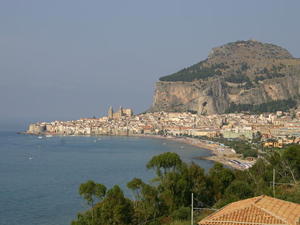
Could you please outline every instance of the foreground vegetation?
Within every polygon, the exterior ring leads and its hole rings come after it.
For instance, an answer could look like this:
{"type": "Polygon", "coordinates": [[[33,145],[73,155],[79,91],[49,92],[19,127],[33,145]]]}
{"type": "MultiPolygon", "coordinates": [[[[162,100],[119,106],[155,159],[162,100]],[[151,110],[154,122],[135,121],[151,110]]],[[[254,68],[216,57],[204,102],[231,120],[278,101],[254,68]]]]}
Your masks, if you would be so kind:
{"type": "MultiPolygon", "coordinates": [[[[217,163],[206,174],[204,169],[195,164],[187,164],[183,162],[177,154],[168,152],[154,157],[148,162],[147,167],[155,172],[155,177],[150,183],[146,183],[140,179],[135,178],[126,185],[133,193],[135,199],[129,199],[125,197],[123,192],[119,186],[115,185],[108,191],[104,185],[89,181],[80,185],[79,192],[91,207],[91,209],[77,215],[77,219],[72,222],[72,225],[124,225],[128,224],[137,225],[158,225],[162,224],[177,225],[189,224],[183,221],[188,220],[190,215],[191,193],[194,193],[194,206],[206,208],[219,208],[231,202],[247,198],[264,194],[271,196],[275,193],[277,198],[300,203],[300,145],[295,146],[291,146],[284,150],[280,151],[273,151],[267,154],[264,158],[260,158],[254,166],[248,170],[244,171],[240,171],[224,168],[221,164],[217,163]],[[273,173],[275,169],[276,177],[275,192],[272,187],[273,173]]],[[[203,212],[207,215],[207,211],[203,212]]]]}

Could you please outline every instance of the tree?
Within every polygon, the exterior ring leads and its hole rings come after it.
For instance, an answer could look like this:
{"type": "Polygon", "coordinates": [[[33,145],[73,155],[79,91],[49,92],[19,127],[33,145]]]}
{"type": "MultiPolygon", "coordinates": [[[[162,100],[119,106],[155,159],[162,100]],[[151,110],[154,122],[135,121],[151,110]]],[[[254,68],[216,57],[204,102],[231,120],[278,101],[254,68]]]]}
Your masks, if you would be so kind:
{"type": "Polygon", "coordinates": [[[211,183],[213,193],[216,201],[220,199],[223,195],[226,189],[234,179],[235,177],[232,171],[232,170],[223,167],[223,165],[219,163],[215,163],[214,167],[209,170],[209,179],[211,183]]]}
{"type": "Polygon", "coordinates": [[[141,198],[141,189],[144,184],[142,180],[138,178],[134,178],[134,179],[127,183],[127,187],[133,191],[133,194],[136,200],[140,200],[141,198]]]}
{"type": "Polygon", "coordinates": [[[294,145],[289,147],[283,152],[283,153],[282,157],[285,162],[286,165],[292,174],[294,180],[300,178],[300,146],[298,145],[294,145]]]}
{"type": "Polygon", "coordinates": [[[189,166],[188,171],[188,176],[190,180],[191,185],[191,189],[188,194],[188,198],[190,201],[190,193],[193,192],[194,194],[194,204],[197,206],[202,207],[206,207],[212,204],[213,202],[213,197],[212,192],[209,188],[208,180],[205,174],[205,173],[204,169],[193,163],[189,166]]]}
{"type": "Polygon", "coordinates": [[[133,202],[134,208],[134,215],[133,222],[137,224],[145,224],[150,221],[156,221],[158,217],[164,213],[166,208],[166,206],[161,197],[158,189],[156,186],[152,186],[143,182],[141,179],[135,178],[128,183],[127,182],[127,187],[132,190],[135,197],[135,201],[133,202]]]}
{"type": "Polygon", "coordinates": [[[161,177],[162,175],[166,175],[167,173],[168,172],[172,170],[174,171],[179,168],[179,167],[182,163],[181,159],[180,158],[176,153],[166,152],[154,157],[148,162],[147,167],[149,169],[155,169],[158,176],[161,177]]]}
{"type": "Polygon", "coordinates": [[[131,202],[129,199],[125,198],[123,192],[118,185],[115,185],[114,187],[109,190],[108,191],[105,197],[102,202],[101,202],[96,206],[97,218],[97,224],[102,225],[127,225],[132,224],[133,212],[133,207],[131,202]]]}
{"type": "Polygon", "coordinates": [[[181,206],[188,205],[190,193],[191,193],[188,177],[184,173],[180,172],[172,172],[174,171],[167,173],[161,183],[158,187],[160,192],[160,198],[163,200],[167,207],[169,212],[171,212],[177,209],[181,206]]]}
{"type": "Polygon", "coordinates": [[[225,196],[229,195],[233,195],[237,196],[238,199],[243,199],[248,198],[253,196],[253,194],[254,194],[252,189],[248,183],[244,181],[239,180],[235,180],[226,188],[225,192],[225,196]]]}
{"type": "Polygon", "coordinates": [[[78,213],[77,216],[77,220],[73,220],[71,223],[71,225],[91,225],[92,217],[92,215],[90,211],[87,211],[83,213],[78,213]]]}
{"type": "Polygon", "coordinates": [[[189,218],[189,209],[191,202],[191,192],[194,192],[194,207],[221,207],[232,202],[251,197],[265,194],[272,195],[272,188],[270,185],[273,179],[273,169],[276,169],[276,197],[282,199],[295,202],[300,203],[299,173],[300,155],[300,146],[298,145],[279,151],[273,151],[268,154],[266,153],[263,158],[259,158],[254,166],[247,170],[242,171],[224,168],[222,164],[217,163],[209,171],[206,175],[204,169],[195,164],[187,164],[181,161],[178,155],[174,153],[166,153],[153,157],[148,164],[148,168],[155,169],[158,176],[155,185],[144,183],[141,179],[135,178],[128,183],[127,187],[133,191],[135,199],[131,200],[125,197],[119,186],[115,186],[106,192],[106,186],[89,181],[80,186],[80,193],[92,208],[92,210],[77,214],[77,220],[73,221],[71,225],[146,225],[169,224],[172,219],[177,220],[189,218]],[[95,203],[96,198],[102,201],[95,203]],[[291,181],[293,176],[295,182],[291,181]]]}
{"type": "Polygon", "coordinates": [[[106,187],[102,184],[98,184],[91,180],[90,180],[85,183],[81,184],[79,188],[79,193],[87,202],[92,208],[92,221],[94,224],[94,204],[96,199],[97,199],[101,200],[105,195],[106,191],[106,187]]]}

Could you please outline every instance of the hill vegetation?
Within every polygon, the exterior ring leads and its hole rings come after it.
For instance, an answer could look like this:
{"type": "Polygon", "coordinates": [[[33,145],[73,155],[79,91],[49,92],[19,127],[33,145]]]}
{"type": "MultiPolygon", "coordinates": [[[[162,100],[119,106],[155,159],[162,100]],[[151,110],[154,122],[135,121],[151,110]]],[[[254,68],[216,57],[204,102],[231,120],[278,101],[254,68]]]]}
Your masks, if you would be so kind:
{"type": "Polygon", "coordinates": [[[291,108],[292,108],[296,107],[297,103],[295,100],[291,99],[286,99],[288,100],[281,100],[271,101],[269,102],[256,105],[250,104],[239,104],[231,103],[229,107],[228,109],[227,107],[226,113],[230,113],[249,112],[255,114],[259,114],[261,113],[268,112],[285,111],[291,108]]]}
{"type": "Polygon", "coordinates": [[[286,111],[295,105],[292,101],[297,99],[300,94],[300,59],[294,58],[285,48],[271,44],[263,43],[253,40],[248,40],[229,43],[213,49],[206,59],[189,67],[183,69],[173,74],[161,77],[155,88],[154,101],[150,111],[167,111],[171,112],[198,111],[205,112],[208,114],[223,113],[235,111],[264,112],[271,112],[277,109],[286,111]],[[270,106],[274,106],[274,110],[270,110],[270,106]],[[208,103],[203,106],[204,102],[208,103]]]}
{"type": "MultiPolygon", "coordinates": [[[[294,58],[288,52],[288,51],[278,46],[270,44],[265,44],[255,41],[250,40],[248,41],[239,41],[230,43],[214,49],[207,59],[170,75],[162,77],[158,80],[163,81],[170,81],[174,82],[179,81],[190,82],[216,76],[221,76],[238,83],[247,82],[251,77],[255,79],[255,75],[267,75],[263,78],[270,79],[276,77],[280,77],[284,75],[286,67],[283,63],[275,63],[274,59],[279,60],[294,58]],[[266,68],[261,66],[266,65],[266,68]],[[272,66],[268,68],[270,64],[272,66]],[[253,71],[257,71],[254,74],[253,71]]],[[[257,80],[262,76],[256,76],[257,80]]]]}
{"type": "Polygon", "coordinates": [[[186,68],[174,74],[160,78],[160,81],[178,81],[191,82],[195,80],[204,79],[215,76],[219,76],[223,74],[222,73],[220,69],[223,69],[227,67],[222,63],[218,64],[214,64],[210,66],[204,66],[205,61],[194,65],[188,68],[186,68]]]}
{"type": "Polygon", "coordinates": [[[300,203],[300,146],[291,146],[281,152],[273,151],[266,153],[263,158],[258,159],[257,163],[251,168],[245,171],[240,171],[224,168],[221,164],[217,163],[206,173],[204,169],[193,163],[189,164],[184,163],[177,154],[168,152],[154,157],[147,163],[147,168],[155,172],[155,178],[149,183],[145,182],[139,178],[135,178],[126,184],[132,193],[135,199],[128,199],[124,194],[120,187],[116,185],[107,191],[104,185],[89,181],[80,186],[79,192],[92,208],[84,212],[79,213],[76,220],[72,221],[72,225],[107,225],[111,224],[130,225],[158,225],[167,224],[179,225],[188,224],[185,222],[179,222],[189,219],[190,213],[191,193],[194,193],[194,206],[200,208],[219,208],[231,202],[255,196],[264,194],[272,196],[274,193],[270,184],[273,178],[273,169],[276,169],[276,184],[275,194],[277,198],[300,203]]]}

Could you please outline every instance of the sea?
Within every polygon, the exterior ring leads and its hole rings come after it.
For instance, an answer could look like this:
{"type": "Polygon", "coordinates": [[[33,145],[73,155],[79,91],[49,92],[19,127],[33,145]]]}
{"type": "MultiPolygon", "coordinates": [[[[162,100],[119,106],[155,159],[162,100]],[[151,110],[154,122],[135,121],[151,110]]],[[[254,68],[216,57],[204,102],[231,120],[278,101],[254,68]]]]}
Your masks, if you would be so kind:
{"type": "Polygon", "coordinates": [[[212,155],[209,151],[185,144],[168,140],[160,139],[134,137],[90,136],[64,136],[42,137],[18,134],[14,131],[0,131],[0,225],[68,225],[76,217],[77,213],[86,210],[88,207],[78,193],[79,185],[89,180],[104,184],[109,188],[116,184],[121,186],[126,196],[132,198],[131,193],[126,187],[127,182],[136,177],[148,182],[155,176],[154,172],[146,169],[147,162],[154,156],[164,152],[174,152],[180,155],[183,160],[188,163],[195,162],[207,170],[213,166],[213,162],[195,159],[195,157],[212,155]]]}

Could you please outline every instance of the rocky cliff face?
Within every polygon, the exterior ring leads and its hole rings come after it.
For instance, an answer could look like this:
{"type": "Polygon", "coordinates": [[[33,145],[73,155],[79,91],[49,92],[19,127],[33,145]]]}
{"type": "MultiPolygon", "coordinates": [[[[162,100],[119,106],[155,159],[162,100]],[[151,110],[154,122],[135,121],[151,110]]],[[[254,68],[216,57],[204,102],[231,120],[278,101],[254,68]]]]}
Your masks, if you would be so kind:
{"type": "Polygon", "coordinates": [[[252,40],[250,41],[241,41],[227,44],[212,50],[207,59],[190,67],[173,74],[160,78],[156,85],[153,104],[150,111],[196,111],[203,114],[225,113],[231,104],[251,104],[256,105],[279,100],[292,99],[297,100],[300,95],[300,59],[293,58],[291,54],[286,50],[278,46],[270,44],[265,44],[252,40]]]}

